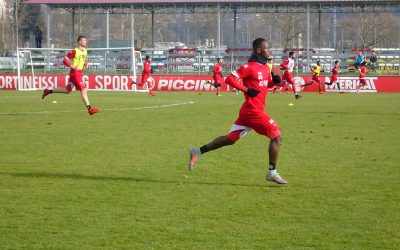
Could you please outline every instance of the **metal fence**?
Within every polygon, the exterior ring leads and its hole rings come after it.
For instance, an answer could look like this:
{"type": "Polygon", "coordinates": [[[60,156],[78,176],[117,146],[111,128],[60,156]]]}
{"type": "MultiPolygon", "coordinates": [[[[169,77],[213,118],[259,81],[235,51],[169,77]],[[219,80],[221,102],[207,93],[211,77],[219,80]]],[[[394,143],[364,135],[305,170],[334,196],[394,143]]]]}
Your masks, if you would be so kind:
{"type": "MultiPolygon", "coordinates": [[[[140,72],[142,68],[142,61],[146,55],[150,55],[152,59],[152,67],[156,73],[171,74],[209,74],[212,70],[218,57],[224,59],[224,72],[230,72],[246,62],[251,54],[251,49],[247,48],[227,48],[223,50],[200,48],[186,48],[178,47],[170,49],[145,49],[138,51],[132,52],[132,48],[104,48],[88,49],[88,69],[94,71],[99,71],[105,74],[112,72],[126,72],[124,73],[140,72]],[[134,53],[135,60],[130,59],[134,53]]],[[[319,49],[312,49],[307,56],[306,49],[284,48],[275,48],[271,50],[275,65],[279,65],[288,55],[289,51],[296,51],[298,58],[296,61],[295,73],[310,73],[310,66],[315,65],[316,61],[320,61],[322,66],[326,71],[330,71],[333,65],[335,60],[340,60],[341,72],[354,71],[354,62],[358,51],[363,51],[366,61],[369,62],[369,57],[374,50],[379,58],[375,70],[379,73],[400,74],[400,50],[397,48],[390,48],[360,49],[356,48],[352,50],[344,51],[339,51],[327,48],[319,49]]],[[[40,70],[44,72],[48,72],[54,70],[69,70],[63,65],[62,60],[70,49],[20,49],[20,68],[40,70]]]]}

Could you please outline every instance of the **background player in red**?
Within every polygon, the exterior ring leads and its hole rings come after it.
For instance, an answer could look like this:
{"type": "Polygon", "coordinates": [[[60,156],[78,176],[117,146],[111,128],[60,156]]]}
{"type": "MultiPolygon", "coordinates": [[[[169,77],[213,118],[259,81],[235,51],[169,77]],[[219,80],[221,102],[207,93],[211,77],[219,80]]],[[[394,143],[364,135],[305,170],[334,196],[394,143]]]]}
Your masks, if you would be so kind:
{"type": "Polygon", "coordinates": [[[147,85],[149,90],[149,94],[150,96],[154,96],[156,95],[152,92],[152,88],[153,88],[155,83],[153,78],[151,76],[150,78],[150,73],[154,73],[153,72],[151,65],[151,59],[149,55],[146,55],[144,65],[143,63],[143,68],[141,82],[142,86],[147,83],[147,85]]]}
{"type": "Polygon", "coordinates": [[[269,153],[269,165],[266,176],[266,180],[281,184],[289,183],[279,175],[276,169],[276,164],[281,143],[281,132],[278,126],[271,117],[268,116],[264,111],[268,88],[281,81],[279,75],[272,77],[268,67],[266,66],[267,60],[270,54],[270,49],[269,44],[264,38],[258,38],[253,41],[253,53],[248,62],[237,70],[232,72],[230,76],[224,81],[229,85],[244,92],[245,100],[239,112],[239,116],[231,128],[229,133],[225,135],[216,138],[207,144],[200,147],[190,147],[189,169],[192,170],[195,166],[196,162],[201,155],[216,149],[233,144],[253,129],[259,134],[266,136],[270,139],[268,151],[269,153]],[[237,81],[242,78],[243,85],[237,81]]]}
{"type": "MultiPolygon", "coordinates": [[[[292,73],[295,65],[295,60],[297,56],[297,55],[294,51],[290,51],[292,52],[289,52],[289,57],[285,59],[283,63],[280,65],[285,71],[282,77],[282,83],[290,84],[292,87],[292,89],[296,99],[302,98],[301,97],[297,92],[293,77],[292,73]]],[[[287,84],[286,87],[286,91],[287,91],[289,86],[287,84]]]]}
{"type": "Polygon", "coordinates": [[[326,92],[322,90],[320,78],[319,77],[321,72],[324,72],[323,68],[320,65],[320,61],[317,61],[315,66],[312,67],[311,70],[313,74],[312,79],[311,81],[301,86],[303,86],[303,87],[311,85],[315,83],[315,82],[318,83],[319,91],[320,94],[324,94],[326,92]]]}
{"type": "Polygon", "coordinates": [[[360,73],[359,78],[359,85],[357,87],[357,93],[359,93],[360,88],[362,88],[367,85],[365,78],[366,76],[367,70],[366,66],[366,62],[364,60],[360,65],[358,69],[360,73]]]}
{"type": "Polygon", "coordinates": [[[223,76],[222,75],[223,59],[221,58],[217,58],[217,62],[214,66],[213,71],[213,82],[212,82],[209,81],[205,82],[210,84],[217,89],[217,93],[216,94],[217,96],[221,96],[219,92],[220,90],[220,88],[224,82],[223,76]]]}
{"type": "Polygon", "coordinates": [[[340,93],[345,93],[341,91],[341,90],[339,82],[338,77],[340,63],[337,59],[334,63],[334,67],[332,69],[332,74],[330,78],[330,82],[325,82],[326,85],[331,85],[335,83],[337,84],[338,89],[340,93]]]}
{"type": "Polygon", "coordinates": [[[45,89],[43,93],[42,98],[43,99],[48,95],[54,93],[58,93],[69,94],[74,87],[81,92],[81,96],[82,100],[86,106],[90,115],[92,115],[100,111],[98,108],[91,107],[87,94],[87,88],[83,82],[82,75],[83,68],[87,67],[87,50],[86,48],[87,44],[87,40],[85,36],[80,35],[77,40],[77,47],[72,51],[64,58],[63,63],[70,68],[69,81],[66,88],[60,87],[50,90],[51,89],[45,89]]]}

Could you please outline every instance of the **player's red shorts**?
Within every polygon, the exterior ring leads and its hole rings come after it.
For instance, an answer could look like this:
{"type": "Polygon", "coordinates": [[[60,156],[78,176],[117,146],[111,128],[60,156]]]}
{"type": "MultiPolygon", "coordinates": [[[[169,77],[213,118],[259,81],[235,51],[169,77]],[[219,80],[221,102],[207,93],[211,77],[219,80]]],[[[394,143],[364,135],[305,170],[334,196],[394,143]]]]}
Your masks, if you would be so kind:
{"type": "Polygon", "coordinates": [[[332,75],[330,78],[330,83],[333,83],[338,81],[338,79],[337,75],[332,75]]]}
{"type": "Polygon", "coordinates": [[[143,74],[141,80],[141,84],[144,85],[148,79],[150,75],[148,74],[143,74]]]}
{"type": "Polygon", "coordinates": [[[315,75],[317,74],[313,75],[312,80],[319,83],[321,82],[319,76],[320,75],[315,75]]]}
{"type": "Polygon", "coordinates": [[[143,87],[145,86],[145,83],[147,83],[147,87],[150,89],[153,89],[155,86],[155,82],[154,78],[153,78],[148,75],[143,75],[142,77],[140,86],[143,87]]]}
{"type": "Polygon", "coordinates": [[[214,83],[215,83],[217,87],[221,87],[224,82],[223,76],[222,78],[220,75],[213,75],[213,77],[214,83]]]}
{"type": "Polygon", "coordinates": [[[359,81],[361,85],[366,85],[367,84],[365,78],[360,78],[359,81]]]}
{"type": "Polygon", "coordinates": [[[287,82],[288,83],[292,85],[294,85],[292,73],[286,70],[283,75],[282,78],[282,80],[287,82]]]}
{"type": "Polygon", "coordinates": [[[82,71],[80,71],[74,70],[76,71],[71,71],[70,74],[69,78],[69,82],[73,83],[74,87],[75,85],[76,90],[81,91],[87,88],[83,82],[82,75],[82,71]]]}
{"type": "Polygon", "coordinates": [[[232,126],[228,135],[228,136],[232,141],[236,141],[243,136],[253,129],[259,134],[263,135],[271,139],[278,137],[281,133],[278,124],[275,123],[273,119],[263,112],[250,112],[241,110],[239,116],[235,122],[232,126]]]}

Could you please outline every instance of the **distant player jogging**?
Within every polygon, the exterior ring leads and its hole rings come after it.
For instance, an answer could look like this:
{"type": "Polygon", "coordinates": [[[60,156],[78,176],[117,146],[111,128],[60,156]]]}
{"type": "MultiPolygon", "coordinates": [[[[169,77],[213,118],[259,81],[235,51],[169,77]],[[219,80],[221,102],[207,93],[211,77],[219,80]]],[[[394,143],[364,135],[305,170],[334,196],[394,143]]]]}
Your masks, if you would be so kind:
{"type": "Polygon", "coordinates": [[[155,96],[155,95],[152,91],[155,85],[155,80],[149,75],[153,72],[151,64],[151,57],[148,55],[146,55],[145,60],[143,64],[143,68],[142,73],[141,80],[138,84],[136,81],[134,81],[130,84],[136,84],[138,87],[143,88],[147,85],[147,87],[149,91],[149,95],[151,96],[155,96]]]}
{"type": "Polygon", "coordinates": [[[330,82],[325,82],[326,85],[329,85],[336,84],[338,89],[340,93],[345,93],[342,91],[341,90],[339,82],[339,78],[338,78],[340,62],[337,59],[334,63],[334,67],[333,67],[331,72],[332,72],[330,79],[330,82]]]}
{"type": "Polygon", "coordinates": [[[359,76],[359,85],[358,83],[356,93],[358,94],[360,89],[365,87],[367,84],[366,80],[365,79],[367,71],[366,63],[365,61],[361,63],[358,69],[360,73],[359,76]]]}
{"type": "Polygon", "coordinates": [[[223,59],[221,58],[217,58],[217,62],[214,66],[213,71],[213,81],[207,81],[205,82],[211,85],[218,90],[216,94],[217,96],[221,96],[220,93],[220,89],[223,83],[224,83],[224,79],[222,75],[223,59]]]}
{"type": "Polygon", "coordinates": [[[319,77],[321,72],[324,72],[324,69],[321,67],[320,62],[321,61],[317,61],[315,66],[312,67],[311,70],[313,74],[312,79],[311,81],[301,86],[303,87],[313,85],[314,83],[318,83],[319,92],[320,94],[324,94],[326,92],[322,90],[321,81],[319,77]]]}
{"type": "Polygon", "coordinates": [[[60,87],[53,89],[45,89],[42,95],[42,100],[48,95],[53,93],[57,93],[70,94],[74,87],[81,92],[81,97],[88,111],[89,115],[92,115],[101,111],[97,108],[91,107],[87,94],[87,89],[83,81],[82,77],[84,68],[87,67],[87,48],[86,50],[87,42],[87,37],[80,35],[77,39],[77,47],[73,50],[64,58],[63,63],[71,69],[69,75],[69,81],[66,88],[60,87]]]}
{"type": "Polygon", "coordinates": [[[280,83],[281,80],[279,75],[272,77],[269,69],[266,65],[268,59],[270,55],[270,49],[269,44],[264,38],[258,38],[253,41],[253,52],[247,63],[237,70],[232,72],[225,82],[229,85],[244,92],[245,100],[239,112],[239,116],[232,126],[228,134],[216,138],[207,144],[200,147],[191,147],[189,151],[190,155],[189,164],[189,170],[193,170],[200,156],[210,151],[233,144],[253,129],[259,134],[268,137],[270,140],[268,151],[269,155],[269,166],[266,175],[266,180],[281,184],[285,184],[289,183],[285,179],[281,177],[277,171],[276,166],[279,150],[281,143],[281,132],[276,122],[268,115],[264,111],[267,93],[269,88],[273,87],[274,83],[280,83]],[[243,85],[239,83],[238,79],[242,79],[243,85]]]}
{"type": "Polygon", "coordinates": [[[286,92],[288,91],[289,85],[291,86],[296,99],[300,99],[301,97],[298,93],[296,85],[294,78],[292,74],[295,64],[295,59],[297,58],[297,54],[293,51],[292,51],[290,52],[289,53],[289,57],[284,60],[280,66],[281,68],[285,70],[283,75],[282,78],[282,83],[279,85],[282,86],[286,83],[286,92]]]}

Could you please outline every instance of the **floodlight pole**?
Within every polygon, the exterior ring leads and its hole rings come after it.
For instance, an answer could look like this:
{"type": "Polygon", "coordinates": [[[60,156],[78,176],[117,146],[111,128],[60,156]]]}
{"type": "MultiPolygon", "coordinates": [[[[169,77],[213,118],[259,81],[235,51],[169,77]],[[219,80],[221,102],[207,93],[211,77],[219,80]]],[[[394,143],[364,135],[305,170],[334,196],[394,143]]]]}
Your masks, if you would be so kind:
{"type": "MultiPolygon", "coordinates": [[[[399,38],[398,45],[398,49],[400,49],[400,16],[398,15],[397,14],[397,18],[399,30],[399,38]]],[[[398,75],[400,75],[400,65],[399,63],[398,71],[398,75]]],[[[398,55],[400,58],[400,51],[398,51],[398,55]]]]}
{"type": "Polygon", "coordinates": [[[220,9],[220,5],[218,2],[217,7],[217,56],[219,59],[220,55],[221,41],[221,22],[220,9]]]}
{"type": "Polygon", "coordinates": [[[46,14],[47,30],[47,49],[48,47],[47,54],[47,60],[46,64],[47,70],[50,70],[50,50],[51,46],[50,41],[51,41],[50,36],[51,36],[50,31],[51,33],[50,24],[51,26],[50,17],[50,8],[47,4],[46,6],[46,10],[47,16],[46,14]]]}
{"type": "Polygon", "coordinates": [[[136,68],[135,53],[135,38],[134,19],[134,9],[133,5],[130,5],[130,23],[131,29],[130,27],[131,33],[131,43],[130,41],[131,47],[131,71],[133,75],[133,81],[134,81],[138,80],[136,78],[137,76],[135,68],[136,68]]]}
{"type": "Polygon", "coordinates": [[[321,46],[321,9],[319,9],[318,12],[318,47],[320,50],[321,46]]]}
{"type": "Polygon", "coordinates": [[[18,34],[19,31],[18,26],[18,21],[19,23],[18,16],[18,11],[19,1],[17,0],[15,0],[14,14],[15,18],[15,30],[14,34],[15,32],[16,46],[16,50],[18,50],[19,39],[18,34]]]}
{"type": "Polygon", "coordinates": [[[151,40],[152,48],[155,48],[155,37],[154,22],[154,10],[152,10],[151,13],[151,40]]]}
{"type": "Polygon", "coordinates": [[[310,28],[311,27],[310,22],[310,4],[307,4],[307,69],[309,68],[310,64],[310,46],[311,38],[310,40],[311,35],[310,28]]]}
{"type": "Polygon", "coordinates": [[[106,15],[106,47],[108,50],[109,46],[109,36],[110,30],[108,29],[110,29],[109,25],[110,19],[110,13],[108,9],[107,8],[106,15]]]}
{"type": "Polygon", "coordinates": [[[106,14],[106,46],[107,50],[105,51],[104,70],[104,74],[107,74],[107,54],[109,53],[108,48],[109,50],[109,32],[110,34],[109,29],[110,13],[109,9],[107,9],[106,14]]]}
{"type": "Polygon", "coordinates": [[[336,51],[337,47],[337,42],[336,44],[337,36],[336,29],[337,24],[336,13],[336,7],[334,7],[333,12],[333,21],[332,19],[333,25],[333,47],[336,51]]]}
{"type": "Polygon", "coordinates": [[[72,8],[71,20],[71,24],[70,37],[69,47],[72,48],[73,44],[73,42],[75,39],[74,29],[75,25],[75,8],[72,8]]]}
{"type": "Polygon", "coordinates": [[[233,44],[233,48],[236,48],[237,46],[237,21],[236,23],[237,15],[237,10],[235,7],[233,10],[234,15],[233,20],[234,38],[233,44]]]}

